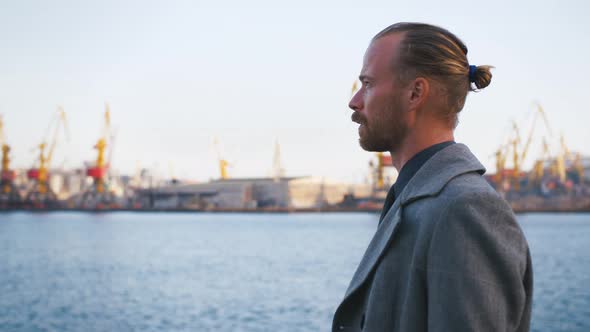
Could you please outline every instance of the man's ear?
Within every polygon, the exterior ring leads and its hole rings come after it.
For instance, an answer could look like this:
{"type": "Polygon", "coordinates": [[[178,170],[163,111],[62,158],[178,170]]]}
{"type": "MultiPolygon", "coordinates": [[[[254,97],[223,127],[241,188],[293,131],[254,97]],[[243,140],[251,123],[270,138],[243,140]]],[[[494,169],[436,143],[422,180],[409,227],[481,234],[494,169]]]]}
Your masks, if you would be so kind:
{"type": "Polygon", "coordinates": [[[421,107],[426,101],[430,93],[430,82],[426,79],[422,77],[417,77],[410,83],[409,90],[409,103],[410,109],[417,109],[421,107]]]}

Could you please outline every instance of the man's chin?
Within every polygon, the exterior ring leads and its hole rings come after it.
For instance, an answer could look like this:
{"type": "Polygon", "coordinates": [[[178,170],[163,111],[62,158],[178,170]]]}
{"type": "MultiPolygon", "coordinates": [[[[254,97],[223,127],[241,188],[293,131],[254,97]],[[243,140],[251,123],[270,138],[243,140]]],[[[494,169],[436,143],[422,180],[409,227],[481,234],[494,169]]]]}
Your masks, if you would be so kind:
{"type": "Polygon", "coordinates": [[[389,150],[382,144],[376,144],[376,143],[366,139],[362,137],[359,137],[359,144],[363,150],[370,152],[386,152],[389,150]]]}

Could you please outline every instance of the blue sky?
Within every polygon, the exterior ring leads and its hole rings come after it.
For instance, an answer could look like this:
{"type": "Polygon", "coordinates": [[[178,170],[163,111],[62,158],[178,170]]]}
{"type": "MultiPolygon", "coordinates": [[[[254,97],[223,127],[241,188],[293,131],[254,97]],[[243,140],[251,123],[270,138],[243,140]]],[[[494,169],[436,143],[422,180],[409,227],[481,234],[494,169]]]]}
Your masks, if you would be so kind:
{"type": "MultiPolygon", "coordinates": [[[[0,1],[0,113],[4,115],[6,138],[13,148],[13,167],[31,167],[35,156],[30,150],[39,143],[57,106],[62,104],[68,115],[71,140],[58,145],[53,164],[76,168],[95,158],[94,144],[100,133],[105,101],[110,104],[113,125],[118,131],[112,165],[123,172],[133,173],[137,166],[153,169],[162,175],[204,180],[218,176],[212,137],[218,137],[223,155],[233,163],[232,176],[265,176],[271,172],[273,144],[278,138],[287,175],[319,175],[360,182],[366,174],[370,154],[361,150],[357,142],[357,125],[351,123],[347,105],[353,80],[357,77],[369,38],[386,26],[397,21],[421,21],[440,25],[457,34],[468,45],[470,63],[495,65],[493,83],[480,93],[469,95],[456,132],[457,141],[466,143],[490,171],[494,170],[493,152],[506,136],[512,118],[523,125],[535,102],[543,104],[555,133],[563,132],[570,148],[590,156],[589,138],[590,110],[585,99],[590,75],[588,36],[590,32],[589,5],[582,1],[523,1],[517,2],[429,1],[299,1],[295,2],[257,1],[106,1],[0,1]]],[[[537,155],[540,147],[532,145],[530,155],[537,155]]]]}

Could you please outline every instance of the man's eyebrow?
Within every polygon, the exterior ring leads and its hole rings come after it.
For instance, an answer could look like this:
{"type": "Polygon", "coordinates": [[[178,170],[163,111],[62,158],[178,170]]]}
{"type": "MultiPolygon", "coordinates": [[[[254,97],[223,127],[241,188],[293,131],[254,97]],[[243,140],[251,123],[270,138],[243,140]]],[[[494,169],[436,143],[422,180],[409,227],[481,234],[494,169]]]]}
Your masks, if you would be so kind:
{"type": "Polygon", "coordinates": [[[359,81],[364,82],[362,81],[369,80],[373,80],[373,78],[367,75],[359,75],[359,81]]]}

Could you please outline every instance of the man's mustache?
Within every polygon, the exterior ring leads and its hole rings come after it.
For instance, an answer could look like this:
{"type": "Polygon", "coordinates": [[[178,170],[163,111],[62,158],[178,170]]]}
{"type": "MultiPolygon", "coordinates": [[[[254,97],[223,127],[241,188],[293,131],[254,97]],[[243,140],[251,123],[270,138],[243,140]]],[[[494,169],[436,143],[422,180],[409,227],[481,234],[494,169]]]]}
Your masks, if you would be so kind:
{"type": "Polygon", "coordinates": [[[360,113],[356,112],[354,112],[351,116],[351,120],[356,123],[361,124],[367,123],[366,122],[365,120],[360,113]]]}

